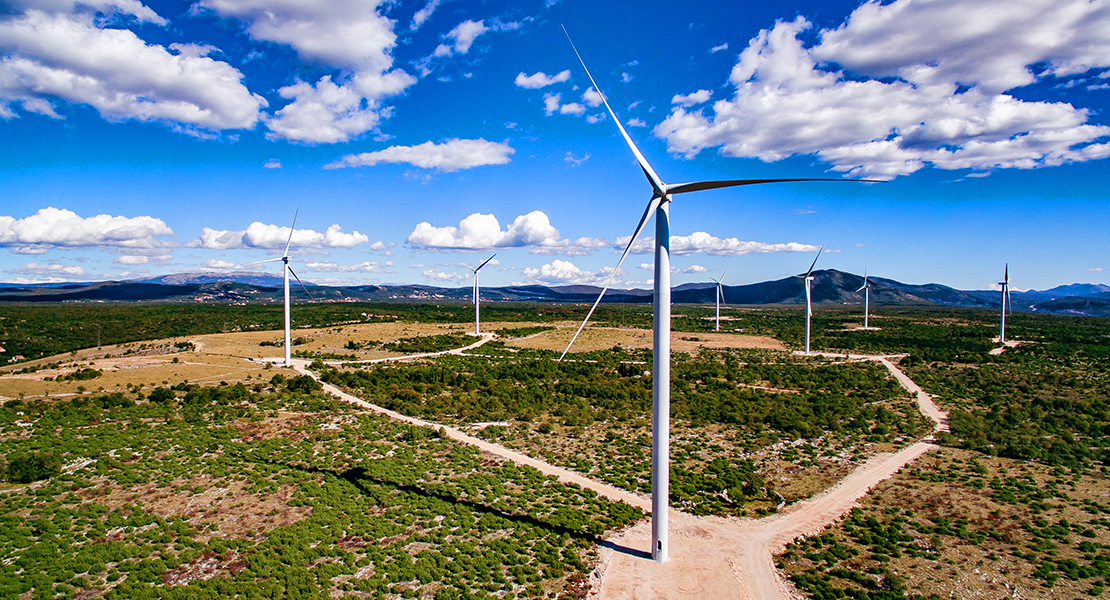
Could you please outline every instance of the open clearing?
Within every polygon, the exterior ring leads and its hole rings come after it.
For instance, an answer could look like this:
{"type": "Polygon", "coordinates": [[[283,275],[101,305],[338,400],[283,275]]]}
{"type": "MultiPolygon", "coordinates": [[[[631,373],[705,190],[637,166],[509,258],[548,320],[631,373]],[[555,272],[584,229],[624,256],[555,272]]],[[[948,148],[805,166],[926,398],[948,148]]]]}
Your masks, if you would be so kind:
{"type": "MultiPolygon", "coordinates": [[[[696,333],[671,332],[672,352],[694,352],[702,348],[739,348],[787,350],[782,343],[770,337],[722,333],[696,333]]],[[[652,348],[652,334],[650,330],[629,328],[591,327],[584,329],[575,342],[573,352],[583,352],[608,349],[619,346],[629,349],[652,348]]],[[[567,346],[580,323],[561,322],[556,329],[523,339],[507,341],[507,346],[562,352],[567,346]]]]}

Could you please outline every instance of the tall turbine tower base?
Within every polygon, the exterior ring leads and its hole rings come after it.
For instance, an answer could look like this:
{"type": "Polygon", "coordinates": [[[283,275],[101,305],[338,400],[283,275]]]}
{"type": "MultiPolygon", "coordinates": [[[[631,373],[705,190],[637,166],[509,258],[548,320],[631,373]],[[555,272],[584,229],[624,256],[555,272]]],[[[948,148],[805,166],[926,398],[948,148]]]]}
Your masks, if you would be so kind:
{"type": "Polygon", "coordinates": [[[653,373],[653,434],[652,457],[652,557],[656,562],[665,563],[669,557],[668,513],[669,509],[669,449],[671,292],[670,285],[669,228],[669,201],[664,200],[655,211],[657,241],[654,274],[653,373]]]}

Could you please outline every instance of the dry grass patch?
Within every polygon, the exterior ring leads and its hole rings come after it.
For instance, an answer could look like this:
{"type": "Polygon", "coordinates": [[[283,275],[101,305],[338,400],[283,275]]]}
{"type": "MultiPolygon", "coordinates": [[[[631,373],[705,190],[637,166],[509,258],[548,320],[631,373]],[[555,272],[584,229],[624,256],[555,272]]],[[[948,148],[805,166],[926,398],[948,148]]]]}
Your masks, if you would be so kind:
{"type": "Polygon", "coordinates": [[[272,377],[273,370],[259,363],[253,363],[237,357],[212,355],[200,352],[183,352],[165,356],[94,358],[90,360],[66,360],[57,367],[23,374],[6,374],[0,377],[0,398],[4,399],[45,397],[68,397],[84,393],[102,393],[126,390],[130,386],[150,387],[171,386],[184,382],[204,385],[222,382],[247,384],[272,377]],[[92,380],[60,381],[46,380],[70,374],[82,368],[99,370],[102,374],[92,380]]]}
{"type": "MultiPolygon", "coordinates": [[[[782,343],[770,337],[723,333],[699,333],[671,332],[672,351],[693,353],[703,348],[742,348],[787,350],[782,343]]],[[[582,331],[571,350],[575,353],[609,349],[619,345],[628,349],[652,348],[652,331],[634,328],[588,327],[582,331]]],[[[506,346],[563,352],[581,323],[575,322],[560,322],[555,324],[556,329],[525,338],[506,342],[506,346]]]]}
{"type": "MultiPolygon", "coordinates": [[[[315,329],[293,329],[290,337],[301,342],[293,346],[293,351],[320,354],[354,355],[356,359],[361,360],[398,356],[402,354],[377,350],[349,349],[346,344],[351,340],[361,347],[369,342],[387,342],[407,338],[438,335],[471,331],[473,325],[459,324],[429,324],[406,322],[353,324],[315,329]]],[[[271,331],[211,334],[192,338],[203,353],[254,358],[278,357],[283,355],[284,336],[281,330],[271,331]],[[276,344],[276,346],[260,346],[264,342],[276,344]]]]}
{"type": "MultiPolygon", "coordinates": [[[[253,360],[283,356],[283,334],[279,331],[224,333],[91,348],[10,366],[0,371],[0,400],[43,397],[70,397],[83,393],[123,391],[130,386],[152,387],[185,383],[204,385],[222,382],[247,384],[272,377],[274,368],[253,360]],[[102,375],[93,379],[77,381],[52,381],[84,368],[100,370],[102,375]],[[181,351],[177,343],[192,344],[194,351],[181,351]],[[279,346],[259,346],[263,342],[273,342],[279,346]],[[14,370],[33,370],[17,375],[14,370]]],[[[304,341],[293,350],[317,354],[355,355],[358,360],[398,356],[403,354],[377,350],[351,350],[345,347],[350,339],[361,345],[367,342],[387,342],[405,338],[439,335],[469,331],[469,325],[398,323],[357,324],[317,329],[293,330],[293,337],[304,341]]]]}

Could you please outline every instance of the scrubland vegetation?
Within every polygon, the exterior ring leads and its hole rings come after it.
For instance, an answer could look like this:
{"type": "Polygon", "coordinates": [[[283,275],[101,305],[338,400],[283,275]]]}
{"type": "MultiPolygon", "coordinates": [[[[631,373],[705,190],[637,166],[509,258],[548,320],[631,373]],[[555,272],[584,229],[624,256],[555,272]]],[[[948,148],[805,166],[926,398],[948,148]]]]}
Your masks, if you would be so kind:
{"type": "MultiPolygon", "coordinates": [[[[977,350],[973,338],[965,345],[909,344],[910,356],[902,361],[904,370],[950,412],[952,434],[939,436],[950,448],[922,458],[868,496],[859,509],[824,533],[795,543],[777,560],[795,584],[812,598],[937,598],[962,597],[1081,598],[1102,596],[1110,576],[1110,423],[1110,321],[1015,314],[1008,322],[1010,335],[1023,343],[996,356],[977,350]]],[[[965,320],[949,324],[957,340],[976,325],[965,320]]],[[[915,329],[927,335],[932,326],[923,321],[915,329]]]]}
{"type": "MultiPolygon", "coordinates": [[[[80,394],[69,400],[13,400],[0,407],[0,475],[0,597],[208,598],[217,596],[508,597],[583,594],[599,534],[641,518],[639,511],[478,453],[425,429],[400,425],[334,402],[310,378],[278,376],[222,386],[130,387],[118,393],[80,394]]],[[[939,436],[946,449],[921,458],[866,497],[859,508],[820,535],[798,541],[776,560],[802,592],[813,598],[1092,597],[1104,593],[1110,565],[1110,320],[1015,314],[1008,321],[1009,336],[1024,343],[995,356],[996,312],[959,309],[881,309],[871,317],[878,330],[860,331],[857,311],[817,308],[813,347],[834,352],[907,354],[900,366],[950,413],[952,434],[939,436]]],[[[691,513],[758,516],[825,489],[874,452],[893,450],[930,432],[931,426],[881,366],[762,350],[704,349],[694,354],[674,354],[672,377],[672,502],[691,513]]],[[[380,406],[472,431],[483,438],[646,495],[650,486],[651,352],[624,348],[574,354],[560,364],[555,353],[492,342],[473,352],[408,363],[314,368],[327,380],[380,406]]],[[[86,305],[5,307],[0,322],[6,357],[47,355],[102,343],[127,342],[161,352],[153,338],[277,327],[281,307],[86,305]]],[[[362,312],[415,321],[468,323],[473,315],[458,306],[306,305],[296,322],[330,326],[366,320],[362,312]]],[[[727,331],[775,337],[797,348],[803,335],[800,309],[728,310],[727,331]]],[[[522,323],[500,329],[503,340],[549,331],[545,322],[579,319],[586,307],[489,306],[483,320],[522,323]]],[[[454,332],[396,340],[386,351],[414,353],[462,347],[474,338],[454,332]]],[[[649,327],[650,309],[640,306],[602,306],[595,321],[613,327],[649,327]]],[[[713,330],[707,307],[677,307],[674,329],[695,334],[713,330]]],[[[105,382],[92,367],[50,376],[105,382]]],[[[26,373],[51,366],[15,365],[26,373]]]]}
{"type": "Polygon", "coordinates": [[[212,598],[217,597],[328,597],[336,593],[373,597],[529,597],[578,593],[590,568],[596,535],[640,518],[640,511],[485,455],[445,439],[432,430],[403,425],[351,409],[318,392],[319,385],[301,375],[247,388],[240,384],[203,388],[187,385],[154,389],[146,399],[118,393],[50,403],[10,401],[0,409],[0,428],[10,483],[37,481],[31,485],[8,486],[0,496],[0,597],[212,598]]]}
{"type": "MultiPolygon", "coordinates": [[[[795,500],[821,488],[806,488],[798,481],[770,481],[760,469],[766,465],[777,474],[785,462],[793,475],[807,469],[813,477],[825,466],[838,473],[878,445],[887,448],[909,441],[924,432],[922,419],[903,391],[878,364],[796,359],[782,353],[752,350],[706,351],[694,357],[676,354],[672,366],[673,467],[672,496],[678,504],[698,514],[741,514],[750,508],[762,512],[786,500],[795,500]]],[[[317,365],[323,379],[378,405],[420,418],[457,425],[484,423],[479,435],[555,464],[587,473],[616,486],[643,493],[650,492],[650,421],[651,399],[650,352],[620,349],[579,354],[559,364],[551,352],[518,350],[510,353],[495,342],[468,356],[439,357],[432,361],[337,369],[317,365]]]]}
{"type": "Polygon", "coordinates": [[[908,599],[941,598],[1079,598],[1101,596],[1110,575],[1110,505],[1104,500],[1110,485],[1106,471],[1069,470],[1033,462],[993,457],[970,451],[947,449],[923,457],[867,496],[846,518],[823,533],[795,542],[776,561],[798,588],[813,598],[908,599]]]}

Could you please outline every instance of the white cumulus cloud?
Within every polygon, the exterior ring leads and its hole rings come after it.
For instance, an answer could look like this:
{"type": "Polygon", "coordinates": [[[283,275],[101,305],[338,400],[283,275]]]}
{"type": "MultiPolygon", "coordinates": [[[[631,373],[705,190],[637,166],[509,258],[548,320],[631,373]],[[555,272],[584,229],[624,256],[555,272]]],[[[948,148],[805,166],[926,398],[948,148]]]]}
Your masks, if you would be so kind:
{"type": "Polygon", "coordinates": [[[529,267],[524,269],[523,274],[526,279],[525,283],[555,285],[603,285],[613,272],[612,268],[607,267],[598,272],[585,271],[569,261],[556,259],[549,263],[545,264],[537,268],[529,267]]]}
{"type": "Polygon", "coordinates": [[[541,246],[559,243],[559,231],[552,226],[546,214],[537,210],[518,217],[503,231],[495,215],[474,213],[461,221],[458,227],[448,226],[436,227],[427,222],[419,223],[408,237],[408,243],[418,247],[460,250],[471,250],[533,246],[541,246]]]}
{"type": "MultiPolygon", "coordinates": [[[[252,222],[245,230],[238,231],[203,228],[200,237],[190,242],[187,246],[219,250],[253,248],[275,250],[284,250],[290,239],[290,227],[252,222]]],[[[297,228],[292,235],[290,248],[350,248],[369,241],[369,237],[356,231],[349,233],[342,232],[339,224],[333,224],[323,233],[308,229],[297,228]]]]}
{"type": "Polygon", "coordinates": [[[5,247],[20,253],[38,254],[52,248],[79,248],[102,247],[137,250],[169,247],[172,243],[156,238],[173,236],[174,232],[162,220],[149,216],[127,217],[103,214],[84,218],[69,210],[46,207],[27,217],[19,219],[9,216],[0,216],[0,247],[5,247]]]}
{"type": "Polygon", "coordinates": [[[298,0],[201,0],[199,6],[221,16],[240,20],[252,39],[290,46],[303,61],[339,70],[338,79],[326,74],[314,83],[300,81],[279,90],[281,96],[292,101],[267,120],[270,138],[310,144],[349,141],[368,131],[375,131],[383,119],[389,116],[391,109],[382,105],[382,100],[401,93],[416,81],[415,77],[393,66],[392,50],[396,45],[395,22],[379,12],[380,1],[340,0],[324,3],[303,2],[298,0]]]}
{"type": "Polygon", "coordinates": [[[675,95],[672,99],[672,104],[677,104],[683,107],[689,107],[706,102],[712,97],[712,91],[702,89],[687,95],[675,95]]]}
{"type": "MultiPolygon", "coordinates": [[[[243,86],[243,74],[229,64],[209,57],[213,47],[190,44],[173,44],[169,48],[147,43],[129,30],[106,27],[90,12],[52,13],[31,9],[15,17],[0,22],[0,119],[17,117],[11,106],[18,105],[24,110],[58,118],[55,101],[93,106],[108,121],[133,120],[164,123],[180,131],[200,136],[227,129],[252,129],[259,120],[266,101],[243,86]]],[[[125,7],[127,13],[161,25],[165,21],[138,3],[92,3],[102,9],[125,7]]]]}
{"type": "Polygon", "coordinates": [[[477,37],[489,31],[490,27],[486,26],[483,21],[466,20],[462,22],[444,36],[445,40],[451,40],[449,44],[445,43],[437,47],[434,53],[435,56],[448,56],[457,53],[466,54],[477,37]]]}
{"type": "Polygon", "coordinates": [[[566,114],[578,116],[584,115],[587,110],[585,106],[579,103],[567,103],[559,107],[560,114],[566,114]]]}
{"type": "Polygon", "coordinates": [[[550,76],[542,72],[538,72],[532,75],[526,75],[523,71],[518,74],[515,79],[515,85],[527,89],[538,89],[569,80],[571,74],[570,70],[565,70],[557,74],[550,76]]]}
{"type": "Polygon", "coordinates": [[[313,271],[351,273],[393,273],[393,264],[390,260],[382,264],[376,261],[366,261],[362,263],[350,265],[341,265],[335,262],[319,261],[308,261],[304,263],[306,268],[313,271]]]}
{"type": "Polygon", "coordinates": [[[981,0],[971,3],[955,0],[920,2],[902,0],[891,3],[867,2],[855,10],[847,22],[836,29],[821,31],[821,42],[813,51],[814,58],[824,62],[835,62],[848,69],[874,77],[896,76],[919,85],[957,83],[980,86],[992,94],[1032,83],[1046,75],[1067,76],[1110,65],[1110,3],[1105,0],[981,0]],[[1044,64],[1045,70],[1036,75],[1030,65],[1044,64]]]}
{"type": "Polygon", "coordinates": [[[67,281],[88,278],[89,274],[79,265],[47,264],[32,263],[28,263],[22,268],[11,269],[12,273],[31,275],[30,279],[22,278],[17,282],[34,283],[46,283],[67,281]]]}
{"type": "MultiPolygon", "coordinates": [[[[670,236],[670,249],[672,255],[687,255],[701,252],[716,256],[736,256],[748,254],[760,254],[784,252],[815,252],[820,247],[796,242],[780,243],[769,243],[750,241],[742,241],[737,238],[720,238],[704,232],[695,232],[687,236],[675,235],[670,236]]],[[[639,237],[629,251],[635,254],[649,254],[654,252],[654,236],[639,237]]],[[[612,247],[623,250],[628,244],[630,236],[624,236],[616,239],[612,247]]]]}
{"type": "Polygon", "coordinates": [[[459,225],[438,227],[426,222],[419,223],[407,239],[408,243],[418,248],[467,251],[527,247],[529,254],[578,256],[590,254],[609,245],[607,241],[600,238],[582,237],[575,239],[560,239],[560,234],[543,211],[537,210],[517,217],[504,230],[493,214],[474,213],[460,221],[459,225]]]}
{"type": "Polygon", "coordinates": [[[391,113],[390,109],[382,107],[377,98],[398,93],[413,81],[403,72],[396,71],[377,77],[367,77],[357,76],[341,86],[332,81],[330,76],[323,76],[314,85],[306,82],[299,82],[277,90],[282,97],[294,100],[266,120],[270,130],[266,138],[273,140],[282,139],[310,144],[346,142],[368,131],[376,130],[383,119],[391,113]],[[359,82],[368,82],[383,87],[373,90],[360,89],[359,82]]]}
{"type": "Polygon", "coordinates": [[[448,172],[488,165],[507,164],[515,150],[506,143],[491,142],[480,138],[475,140],[451,139],[439,144],[430,141],[414,146],[394,146],[377,151],[345,156],[341,159],[326,166],[328,168],[371,166],[381,163],[406,163],[422,168],[448,172]]]}
{"type": "MultiPolygon", "coordinates": [[[[699,274],[708,272],[707,268],[696,264],[686,268],[681,268],[671,265],[671,274],[699,274]]],[[[646,262],[640,264],[638,268],[645,270],[655,271],[653,263],[646,262]]]]}
{"type": "Polygon", "coordinates": [[[410,30],[415,31],[419,29],[432,15],[441,3],[441,0],[429,0],[426,5],[415,13],[412,22],[410,26],[410,30]]]}
{"type": "Polygon", "coordinates": [[[807,48],[800,38],[811,25],[802,17],[761,32],[743,51],[729,78],[736,91],[731,99],[717,101],[709,109],[689,110],[679,105],[653,132],[666,140],[670,151],[692,157],[703,149],[717,147],[723,155],[775,161],[794,155],[814,154],[837,170],[860,176],[891,178],[931,166],[942,169],[1036,168],[1110,157],[1110,127],[1088,124],[1090,111],[1066,103],[1022,101],[1004,91],[1051,76],[1063,77],[1110,66],[1110,0],[1061,0],[1057,2],[984,0],[971,4],[960,0],[898,1],[887,3],[869,2],[858,8],[840,28],[820,32],[820,43],[807,48]],[[1035,64],[1044,66],[1036,73],[1029,67],[1035,64]],[[829,70],[834,63],[845,70],[829,70]]]}
{"type": "Polygon", "coordinates": [[[449,273],[435,268],[423,271],[422,276],[427,279],[439,282],[451,282],[458,281],[469,278],[469,274],[457,273],[449,273]]]}

